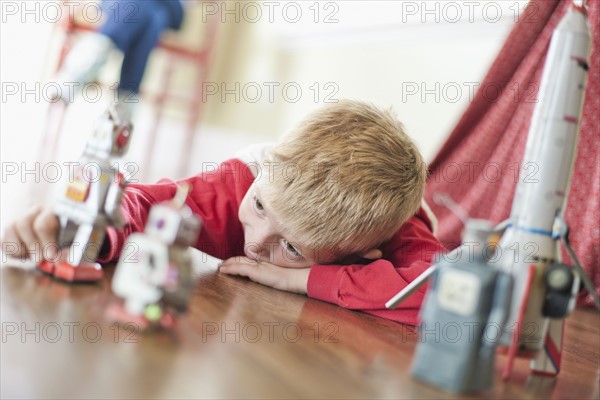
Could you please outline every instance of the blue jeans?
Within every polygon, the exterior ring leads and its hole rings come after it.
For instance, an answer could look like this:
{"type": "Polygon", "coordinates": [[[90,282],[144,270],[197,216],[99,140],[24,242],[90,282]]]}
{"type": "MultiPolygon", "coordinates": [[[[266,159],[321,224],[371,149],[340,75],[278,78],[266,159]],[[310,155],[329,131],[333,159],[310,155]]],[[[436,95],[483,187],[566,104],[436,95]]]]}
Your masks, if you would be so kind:
{"type": "Polygon", "coordinates": [[[163,31],[167,29],[179,29],[183,20],[184,10],[180,0],[104,0],[102,4],[102,11],[106,19],[99,32],[109,37],[124,55],[118,90],[129,92],[138,93],[148,58],[151,52],[158,42],[163,31]]]}

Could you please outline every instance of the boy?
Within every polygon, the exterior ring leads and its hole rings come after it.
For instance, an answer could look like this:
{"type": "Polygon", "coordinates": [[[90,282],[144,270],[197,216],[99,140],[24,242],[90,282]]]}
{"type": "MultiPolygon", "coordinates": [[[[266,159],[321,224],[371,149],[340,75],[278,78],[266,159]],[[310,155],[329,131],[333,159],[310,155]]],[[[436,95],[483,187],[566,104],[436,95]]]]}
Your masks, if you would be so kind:
{"type": "MultiPolygon", "coordinates": [[[[328,106],[311,115],[272,149],[266,148],[223,162],[218,169],[185,179],[192,187],[186,203],[204,221],[196,248],[224,260],[219,269],[221,273],[246,276],[252,280],[278,289],[300,293],[352,309],[357,309],[404,323],[415,324],[424,292],[413,295],[396,310],[386,310],[383,304],[425,270],[435,254],[445,250],[432,234],[432,223],[421,205],[427,173],[426,167],[418,150],[394,116],[365,103],[345,100],[328,106]]],[[[143,230],[151,205],[172,198],[177,185],[169,180],[150,185],[129,185],[122,207],[127,223],[121,232],[109,227],[99,261],[116,260],[128,234],[143,230]]],[[[37,209],[11,227],[3,239],[21,244],[19,248],[32,249],[38,241],[43,245],[56,240],[58,223],[51,213],[37,209]]]]}

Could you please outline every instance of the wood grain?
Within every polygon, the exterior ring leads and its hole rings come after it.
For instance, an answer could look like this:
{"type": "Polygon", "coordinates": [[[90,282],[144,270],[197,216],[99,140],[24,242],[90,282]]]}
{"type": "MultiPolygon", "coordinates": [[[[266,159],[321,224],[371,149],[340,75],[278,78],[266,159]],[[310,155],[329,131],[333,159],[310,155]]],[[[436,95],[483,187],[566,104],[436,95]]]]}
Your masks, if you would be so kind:
{"type": "MultiPolygon", "coordinates": [[[[1,271],[1,312],[2,322],[1,389],[2,398],[409,398],[459,398],[410,378],[410,364],[418,338],[413,328],[297,295],[279,291],[239,278],[222,275],[208,270],[200,274],[189,312],[181,318],[173,332],[140,333],[119,328],[106,319],[104,313],[109,304],[118,301],[110,290],[111,267],[104,282],[92,285],[68,285],[34,271],[5,267],[1,271]]],[[[557,379],[529,375],[527,360],[517,360],[512,380],[503,383],[498,377],[506,359],[498,357],[496,384],[492,390],[469,398],[556,398],[598,399],[600,395],[600,315],[590,310],[578,310],[568,319],[562,371],[557,379]]]]}

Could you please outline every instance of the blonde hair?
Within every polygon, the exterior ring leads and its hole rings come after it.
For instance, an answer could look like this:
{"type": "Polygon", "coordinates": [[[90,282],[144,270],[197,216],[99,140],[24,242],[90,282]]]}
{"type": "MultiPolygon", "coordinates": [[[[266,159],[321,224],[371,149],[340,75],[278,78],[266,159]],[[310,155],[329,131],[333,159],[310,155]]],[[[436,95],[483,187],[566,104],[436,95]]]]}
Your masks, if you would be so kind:
{"type": "Polygon", "coordinates": [[[325,107],[310,115],[275,146],[269,157],[271,163],[269,181],[261,191],[268,206],[280,217],[280,221],[298,241],[312,249],[334,249],[344,255],[370,250],[387,240],[419,209],[425,186],[427,170],[419,150],[405,132],[403,126],[389,110],[381,110],[369,104],[356,101],[344,100],[325,107]]]}

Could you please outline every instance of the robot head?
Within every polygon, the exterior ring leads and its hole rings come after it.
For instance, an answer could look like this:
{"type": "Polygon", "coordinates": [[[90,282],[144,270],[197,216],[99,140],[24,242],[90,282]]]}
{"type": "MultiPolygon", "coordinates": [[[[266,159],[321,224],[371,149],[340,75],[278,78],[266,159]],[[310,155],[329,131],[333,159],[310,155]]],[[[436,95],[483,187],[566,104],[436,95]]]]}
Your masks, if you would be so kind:
{"type": "Polygon", "coordinates": [[[145,234],[165,244],[169,245],[190,246],[196,243],[200,230],[200,221],[198,217],[194,215],[189,208],[184,206],[182,209],[174,209],[168,205],[160,204],[152,207],[145,229],[145,234]]]}
{"type": "Polygon", "coordinates": [[[468,244],[469,248],[472,249],[473,255],[477,258],[489,259],[493,254],[494,247],[489,244],[490,236],[493,230],[491,222],[481,219],[470,219],[466,221],[464,230],[462,236],[463,244],[468,244]]]}
{"type": "Polygon", "coordinates": [[[118,157],[122,156],[127,152],[131,138],[133,127],[130,121],[122,120],[112,106],[98,120],[96,126],[91,137],[88,141],[86,147],[86,152],[103,154],[109,157],[118,157]]]}
{"type": "Polygon", "coordinates": [[[195,244],[200,233],[201,223],[200,219],[183,203],[187,195],[189,189],[189,185],[180,185],[174,199],[171,201],[156,205],[152,207],[145,229],[145,234],[165,244],[171,245],[190,246],[195,244]]]}

